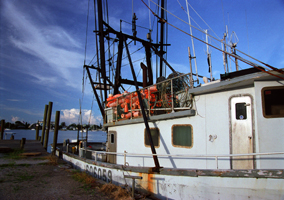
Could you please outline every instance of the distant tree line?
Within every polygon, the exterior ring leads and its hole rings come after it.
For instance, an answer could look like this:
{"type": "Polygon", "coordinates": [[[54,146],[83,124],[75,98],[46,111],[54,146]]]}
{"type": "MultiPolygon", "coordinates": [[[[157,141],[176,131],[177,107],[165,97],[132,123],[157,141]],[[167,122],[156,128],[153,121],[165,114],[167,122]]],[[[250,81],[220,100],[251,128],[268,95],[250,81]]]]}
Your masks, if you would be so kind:
{"type": "MultiPolygon", "coordinates": [[[[35,129],[37,125],[41,131],[42,127],[41,125],[36,123],[32,124],[30,124],[26,122],[17,121],[14,123],[6,122],[5,125],[5,129],[35,129]]],[[[102,128],[102,125],[85,125],[87,124],[82,125],[73,123],[67,126],[65,122],[63,122],[59,125],[59,129],[62,130],[75,130],[83,128],[84,129],[88,128],[90,130],[97,130],[102,128]]],[[[54,124],[51,124],[50,127],[50,129],[54,129],[54,124]]]]}
{"type": "Polygon", "coordinates": [[[5,129],[9,128],[10,129],[29,129],[30,124],[26,122],[16,121],[15,122],[15,123],[6,122],[5,125],[5,129]]]}

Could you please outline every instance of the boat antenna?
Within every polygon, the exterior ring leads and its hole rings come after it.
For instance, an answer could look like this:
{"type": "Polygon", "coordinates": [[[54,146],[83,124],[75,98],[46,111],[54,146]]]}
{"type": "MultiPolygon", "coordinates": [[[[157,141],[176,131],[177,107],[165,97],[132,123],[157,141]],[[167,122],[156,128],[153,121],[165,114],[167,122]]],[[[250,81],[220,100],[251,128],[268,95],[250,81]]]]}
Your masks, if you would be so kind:
{"type": "Polygon", "coordinates": [[[247,16],[247,13],[245,9],[246,23],[246,31],[247,35],[248,49],[248,55],[250,55],[249,47],[249,43],[248,30],[247,16]]]}
{"type": "Polygon", "coordinates": [[[186,0],[187,10],[188,19],[189,23],[190,31],[192,46],[193,54],[194,64],[195,62],[196,77],[197,84],[199,84],[198,72],[197,65],[196,57],[195,52],[194,42],[193,40],[192,33],[191,22],[190,18],[191,18],[189,13],[188,2],[187,0],[186,0]]]}
{"type": "MultiPolygon", "coordinates": [[[[236,53],[236,47],[239,41],[239,40],[236,33],[233,31],[230,37],[231,52],[232,54],[237,55],[236,53]]],[[[236,71],[240,70],[239,69],[237,56],[235,58],[236,71]]]]}
{"type": "Polygon", "coordinates": [[[209,50],[208,39],[208,30],[207,29],[205,30],[206,34],[206,43],[207,57],[208,64],[209,68],[210,78],[211,82],[213,80],[212,75],[212,65],[211,58],[211,54],[209,50]]]}

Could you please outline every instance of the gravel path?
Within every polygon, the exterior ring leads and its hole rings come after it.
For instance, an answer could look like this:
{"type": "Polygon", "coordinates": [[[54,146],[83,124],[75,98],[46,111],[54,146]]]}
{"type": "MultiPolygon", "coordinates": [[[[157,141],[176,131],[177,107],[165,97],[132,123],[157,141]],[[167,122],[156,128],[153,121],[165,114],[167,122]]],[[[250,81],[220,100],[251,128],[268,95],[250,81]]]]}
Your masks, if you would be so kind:
{"type": "MultiPolygon", "coordinates": [[[[0,200],[26,199],[30,200],[37,199],[37,200],[44,199],[82,199],[86,200],[91,199],[101,199],[103,200],[112,199],[110,196],[106,195],[99,191],[99,185],[93,189],[88,188],[82,183],[77,181],[72,178],[72,170],[65,164],[59,164],[55,166],[46,164],[16,164],[10,162],[10,164],[0,164],[0,200]]],[[[0,160],[4,161],[2,157],[0,160]]]]}

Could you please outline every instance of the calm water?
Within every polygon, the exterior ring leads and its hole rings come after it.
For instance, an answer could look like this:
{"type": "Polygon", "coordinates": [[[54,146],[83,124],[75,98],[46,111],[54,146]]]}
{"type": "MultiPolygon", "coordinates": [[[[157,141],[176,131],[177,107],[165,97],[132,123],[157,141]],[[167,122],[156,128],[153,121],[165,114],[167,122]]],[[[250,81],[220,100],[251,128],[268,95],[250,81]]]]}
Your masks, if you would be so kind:
{"type": "MultiPolygon", "coordinates": [[[[22,140],[20,139],[25,138],[28,140],[35,140],[36,132],[35,130],[28,130],[15,129],[11,130],[5,130],[5,132],[10,132],[17,133],[14,135],[14,139],[17,140],[22,140]]],[[[106,132],[100,131],[89,131],[88,134],[88,141],[93,142],[106,142],[107,136],[106,132]]],[[[72,140],[76,140],[77,138],[77,131],[59,131],[58,134],[58,138],[57,142],[60,143],[64,143],[62,142],[66,139],[72,140]]],[[[49,152],[51,151],[51,147],[50,144],[53,143],[53,138],[54,132],[50,130],[49,135],[48,146],[47,151],[49,152]]],[[[39,136],[43,135],[42,134],[42,130],[39,130],[39,136]]],[[[10,136],[12,135],[7,135],[7,139],[10,139],[10,136]]],[[[81,133],[79,133],[79,138],[81,137],[81,133]]],[[[4,132],[4,140],[6,136],[4,132]]],[[[85,134],[84,132],[84,136],[85,138],[85,134]]]]}

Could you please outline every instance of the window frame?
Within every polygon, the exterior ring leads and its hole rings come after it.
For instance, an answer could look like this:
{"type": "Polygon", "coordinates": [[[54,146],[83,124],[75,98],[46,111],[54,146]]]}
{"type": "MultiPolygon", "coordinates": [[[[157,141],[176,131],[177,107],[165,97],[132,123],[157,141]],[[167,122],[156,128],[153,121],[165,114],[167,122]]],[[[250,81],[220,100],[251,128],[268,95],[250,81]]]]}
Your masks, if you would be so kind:
{"type": "Polygon", "coordinates": [[[115,143],[115,137],[114,133],[110,133],[110,141],[111,139],[110,143],[113,144],[115,143]]]}
{"type": "Polygon", "coordinates": [[[247,114],[248,115],[247,107],[245,102],[237,102],[239,103],[235,103],[235,119],[238,120],[247,120],[247,116],[248,118],[247,114]],[[237,108],[239,104],[240,106],[240,104],[244,104],[243,105],[245,109],[245,115],[243,117],[245,118],[242,119],[237,117],[239,116],[237,115],[239,112],[237,108]]]}
{"type": "Polygon", "coordinates": [[[182,148],[190,149],[192,148],[194,144],[193,131],[193,126],[190,124],[174,124],[173,126],[172,124],[171,133],[171,142],[173,147],[182,148]],[[174,139],[174,127],[176,127],[177,126],[189,126],[191,129],[191,146],[186,146],[176,145],[173,143],[174,139]]]}
{"type": "Polygon", "coordinates": [[[268,115],[266,114],[265,101],[265,97],[264,92],[268,90],[271,90],[284,89],[284,86],[273,86],[269,87],[263,87],[261,91],[262,108],[262,111],[263,117],[268,118],[282,118],[284,117],[283,113],[281,116],[281,114],[277,115],[268,115]]]}
{"type": "MultiPolygon", "coordinates": [[[[155,148],[159,148],[160,146],[160,129],[158,128],[150,128],[150,133],[152,129],[153,130],[156,130],[154,129],[158,130],[158,146],[156,146],[154,145],[155,148]]],[[[146,143],[146,137],[147,131],[145,127],[144,132],[144,143],[145,147],[151,147],[150,143],[148,146],[146,143]]]]}

